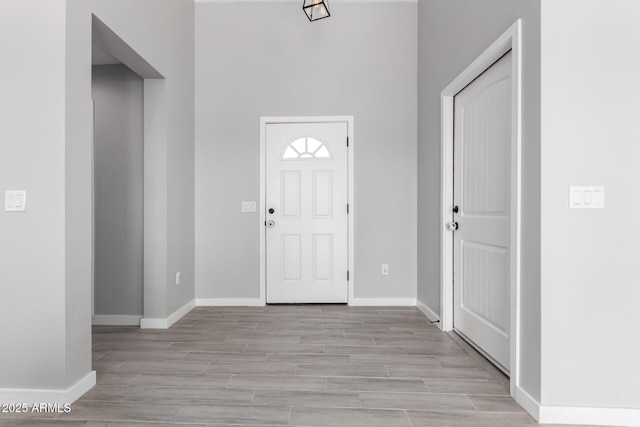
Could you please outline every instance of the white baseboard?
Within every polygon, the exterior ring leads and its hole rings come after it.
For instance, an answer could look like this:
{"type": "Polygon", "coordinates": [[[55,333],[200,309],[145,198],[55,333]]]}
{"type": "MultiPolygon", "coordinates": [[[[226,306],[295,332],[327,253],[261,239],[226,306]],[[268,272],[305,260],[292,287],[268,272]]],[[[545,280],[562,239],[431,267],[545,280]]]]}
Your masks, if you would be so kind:
{"type": "Polygon", "coordinates": [[[167,329],[169,328],[195,307],[195,300],[191,300],[183,306],[178,309],[167,318],[145,318],[143,317],[140,321],[140,329],[167,329]]]}
{"type": "Polygon", "coordinates": [[[68,389],[64,390],[32,389],[0,389],[0,402],[7,403],[26,404],[30,405],[43,403],[54,404],[59,404],[72,403],[93,387],[96,383],[96,372],[91,370],[88,374],[68,389]]]}
{"type": "MultiPolygon", "coordinates": [[[[236,306],[240,307],[255,306],[265,306],[264,302],[258,298],[196,298],[196,306],[236,306]]],[[[412,298],[354,298],[348,305],[353,306],[416,306],[416,300],[412,298]]]]}
{"type": "Polygon", "coordinates": [[[96,385],[96,371],[90,371],[85,377],[80,380],[66,392],[67,398],[67,403],[72,403],[74,402],[92,388],[96,385]]]}
{"type": "Polygon", "coordinates": [[[622,408],[577,407],[553,406],[544,405],[540,407],[540,416],[538,421],[542,424],[562,424],[604,426],[614,426],[629,427],[640,426],[640,409],[622,408]]]}
{"type": "Polygon", "coordinates": [[[540,405],[538,401],[532,397],[529,393],[524,390],[518,385],[516,385],[514,397],[517,403],[521,406],[537,421],[539,421],[540,415],[540,405]]]}
{"type": "Polygon", "coordinates": [[[92,318],[92,325],[99,326],[139,326],[142,316],[130,315],[94,315],[92,318]]]}
{"type": "Polygon", "coordinates": [[[439,321],[440,321],[440,318],[436,313],[423,303],[417,299],[416,303],[416,307],[430,320],[434,322],[439,321]]]}
{"type": "Polygon", "coordinates": [[[236,306],[240,307],[255,306],[264,306],[265,304],[258,298],[197,298],[196,301],[196,306],[226,306],[231,307],[236,306]]]}
{"type": "Polygon", "coordinates": [[[394,307],[401,306],[409,306],[413,307],[416,306],[416,298],[353,298],[349,303],[350,306],[390,306],[394,307]]]}
{"type": "Polygon", "coordinates": [[[548,424],[561,425],[565,424],[574,425],[636,427],[640,425],[640,409],[624,408],[578,407],[542,405],[524,390],[516,385],[516,391],[515,400],[519,404],[537,421],[541,424],[548,424]]]}

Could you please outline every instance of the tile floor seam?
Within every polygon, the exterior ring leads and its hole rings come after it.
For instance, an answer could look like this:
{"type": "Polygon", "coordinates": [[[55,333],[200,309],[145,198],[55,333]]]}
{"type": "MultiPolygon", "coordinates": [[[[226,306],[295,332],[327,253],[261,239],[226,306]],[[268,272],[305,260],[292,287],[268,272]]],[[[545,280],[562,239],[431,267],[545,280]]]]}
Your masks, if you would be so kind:
{"type": "Polygon", "coordinates": [[[118,364],[116,368],[109,372],[115,372],[119,369],[124,365],[126,361],[121,361],[120,364],[118,364]]]}
{"type": "Polygon", "coordinates": [[[224,386],[225,390],[226,389],[232,388],[230,386],[230,384],[234,376],[234,374],[231,374],[227,380],[227,381],[224,386]]]}
{"type": "Polygon", "coordinates": [[[475,409],[477,411],[479,411],[478,408],[469,397],[466,393],[464,396],[475,409]]]}
{"type": "Polygon", "coordinates": [[[132,385],[135,381],[140,375],[140,373],[137,374],[125,385],[128,386],[132,385]]]}
{"type": "Polygon", "coordinates": [[[409,427],[414,427],[413,423],[412,423],[411,419],[408,414],[407,410],[405,408],[404,413],[405,417],[406,417],[409,424],[409,427]]]}

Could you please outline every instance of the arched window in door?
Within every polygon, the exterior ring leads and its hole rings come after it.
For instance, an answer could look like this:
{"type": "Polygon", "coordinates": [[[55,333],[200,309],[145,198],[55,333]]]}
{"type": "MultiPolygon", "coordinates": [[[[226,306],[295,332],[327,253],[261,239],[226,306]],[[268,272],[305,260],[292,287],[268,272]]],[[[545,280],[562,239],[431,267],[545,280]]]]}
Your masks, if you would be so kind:
{"type": "Polygon", "coordinates": [[[284,149],[281,156],[281,160],[299,160],[304,159],[315,160],[330,159],[332,158],[331,153],[327,144],[316,138],[312,137],[299,137],[290,142],[284,149]]]}

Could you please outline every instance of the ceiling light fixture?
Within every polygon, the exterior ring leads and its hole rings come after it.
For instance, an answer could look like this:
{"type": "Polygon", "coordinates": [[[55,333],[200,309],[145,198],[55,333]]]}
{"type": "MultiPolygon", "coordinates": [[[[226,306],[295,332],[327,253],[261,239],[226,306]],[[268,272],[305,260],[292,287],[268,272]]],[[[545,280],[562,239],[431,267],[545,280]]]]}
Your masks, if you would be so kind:
{"type": "Polygon", "coordinates": [[[330,14],[327,3],[327,0],[304,0],[303,5],[303,10],[307,16],[310,21],[314,21],[330,17],[330,14]]]}

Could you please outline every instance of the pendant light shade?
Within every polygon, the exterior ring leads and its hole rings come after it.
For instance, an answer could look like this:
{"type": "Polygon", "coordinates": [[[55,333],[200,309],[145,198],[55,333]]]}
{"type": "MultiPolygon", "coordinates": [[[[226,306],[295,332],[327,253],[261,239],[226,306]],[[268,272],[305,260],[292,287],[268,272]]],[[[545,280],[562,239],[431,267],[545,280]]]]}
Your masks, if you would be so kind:
{"type": "Polygon", "coordinates": [[[310,21],[314,21],[325,18],[329,17],[330,15],[327,3],[327,0],[304,0],[303,5],[303,9],[305,13],[310,21]]]}

